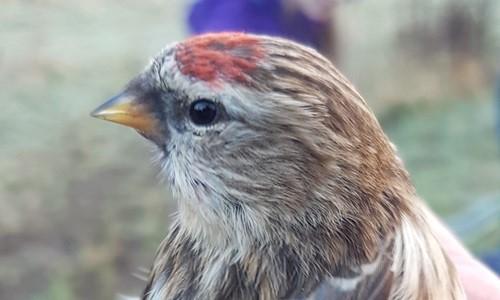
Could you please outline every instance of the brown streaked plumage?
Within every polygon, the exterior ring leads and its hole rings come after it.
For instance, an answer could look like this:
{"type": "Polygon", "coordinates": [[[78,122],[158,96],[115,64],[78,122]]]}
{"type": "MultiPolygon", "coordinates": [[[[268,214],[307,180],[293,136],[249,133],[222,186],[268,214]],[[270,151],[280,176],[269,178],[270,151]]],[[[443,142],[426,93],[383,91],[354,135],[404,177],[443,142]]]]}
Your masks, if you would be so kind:
{"type": "Polygon", "coordinates": [[[233,33],[223,33],[197,37],[169,46],[156,57],[145,71],[131,81],[119,98],[122,108],[124,101],[136,109],[126,118],[110,118],[111,105],[106,105],[93,114],[133,127],[137,124],[154,124],[143,134],[157,145],[163,173],[180,207],[168,235],[159,248],[142,299],[464,299],[463,293],[454,269],[432,233],[433,224],[426,208],[416,194],[403,165],[373,114],[351,84],[324,58],[313,50],[282,39],[233,33]],[[148,111],[138,117],[136,111],[148,111]]]}

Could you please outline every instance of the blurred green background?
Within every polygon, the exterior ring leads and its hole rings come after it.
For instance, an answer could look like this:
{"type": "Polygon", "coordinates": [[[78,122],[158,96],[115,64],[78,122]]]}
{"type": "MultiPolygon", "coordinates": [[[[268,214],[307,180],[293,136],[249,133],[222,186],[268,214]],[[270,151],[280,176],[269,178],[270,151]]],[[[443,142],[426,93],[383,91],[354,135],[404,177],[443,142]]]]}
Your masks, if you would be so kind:
{"type": "MultiPolygon", "coordinates": [[[[165,45],[188,35],[185,18],[188,1],[74,0],[3,0],[0,4],[0,213],[0,299],[110,299],[122,294],[138,294],[145,283],[138,278],[150,266],[155,250],[167,230],[169,215],[175,208],[150,159],[150,145],[131,130],[89,118],[89,111],[115,93],[165,45]]],[[[452,227],[477,255],[500,248],[500,154],[495,132],[495,73],[500,64],[500,2],[492,0],[446,0],[434,1],[360,0],[339,4],[333,13],[338,37],[336,64],[354,83],[377,114],[388,134],[400,150],[420,194],[452,227]]]]}

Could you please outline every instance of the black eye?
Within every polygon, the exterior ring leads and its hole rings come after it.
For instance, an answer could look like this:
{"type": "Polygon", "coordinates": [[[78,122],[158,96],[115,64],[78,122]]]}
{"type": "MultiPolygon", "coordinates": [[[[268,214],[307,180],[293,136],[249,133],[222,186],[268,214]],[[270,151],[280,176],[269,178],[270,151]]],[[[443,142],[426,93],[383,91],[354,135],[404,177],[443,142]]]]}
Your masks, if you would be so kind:
{"type": "Polygon", "coordinates": [[[193,123],[197,125],[208,125],[214,122],[217,115],[217,105],[212,100],[204,99],[200,99],[193,102],[190,107],[189,115],[193,123]]]}

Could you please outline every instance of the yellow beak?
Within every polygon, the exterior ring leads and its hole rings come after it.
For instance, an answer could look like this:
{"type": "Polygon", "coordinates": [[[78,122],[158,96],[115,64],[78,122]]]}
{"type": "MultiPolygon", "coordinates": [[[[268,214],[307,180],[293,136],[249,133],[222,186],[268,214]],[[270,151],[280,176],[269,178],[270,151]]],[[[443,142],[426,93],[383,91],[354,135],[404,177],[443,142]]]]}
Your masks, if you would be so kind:
{"type": "Polygon", "coordinates": [[[147,104],[132,95],[126,93],[122,93],[112,98],[94,110],[91,114],[91,116],[123,125],[136,129],[140,133],[148,137],[154,137],[159,133],[157,120],[147,104]]]}

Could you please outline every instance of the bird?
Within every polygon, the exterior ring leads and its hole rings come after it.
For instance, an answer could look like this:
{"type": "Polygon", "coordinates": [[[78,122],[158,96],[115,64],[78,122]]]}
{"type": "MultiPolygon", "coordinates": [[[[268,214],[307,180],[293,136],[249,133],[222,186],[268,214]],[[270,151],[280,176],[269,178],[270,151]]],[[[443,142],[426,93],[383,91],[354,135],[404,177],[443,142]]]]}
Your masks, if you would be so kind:
{"type": "Polygon", "coordinates": [[[153,145],[161,173],[178,206],[167,235],[158,248],[141,300],[174,299],[466,299],[454,266],[438,242],[434,229],[437,225],[424,201],[418,196],[395,146],[390,142],[372,111],[353,85],[331,62],[309,47],[282,38],[234,32],[200,34],[168,45],[116,95],[94,110],[92,116],[133,128],[153,145]]]}

